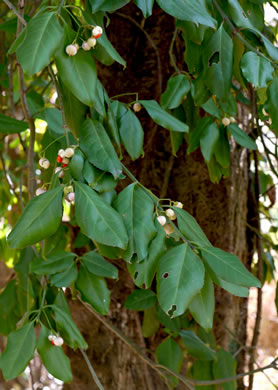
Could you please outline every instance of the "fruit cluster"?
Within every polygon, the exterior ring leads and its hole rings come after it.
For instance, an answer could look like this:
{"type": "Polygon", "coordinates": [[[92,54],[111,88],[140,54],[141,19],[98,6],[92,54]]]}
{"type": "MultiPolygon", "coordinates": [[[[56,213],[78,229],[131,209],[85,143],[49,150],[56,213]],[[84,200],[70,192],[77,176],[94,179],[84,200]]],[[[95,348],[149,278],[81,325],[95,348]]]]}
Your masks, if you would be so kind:
{"type": "MultiPolygon", "coordinates": [[[[82,45],[82,49],[86,51],[89,51],[90,49],[95,47],[97,43],[97,39],[102,35],[103,31],[102,27],[98,26],[95,26],[92,30],[92,35],[88,40],[83,42],[82,45]]],[[[79,49],[79,47],[78,43],[73,43],[69,45],[65,49],[68,56],[75,56],[77,53],[79,49]]]]}
{"type": "MultiPolygon", "coordinates": [[[[164,230],[167,235],[171,235],[174,231],[174,227],[169,223],[167,223],[167,217],[170,221],[174,221],[176,219],[176,215],[173,209],[169,208],[165,210],[165,215],[160,215],[157,217],[157,221],[160,223],[164,230]]],[[[183,204],[180,202],[173,202],[173,206],[179,208],[183,209],[183,204]]]]}
{"type": "Polygon", "coordinates": [[[63,338],[59,336],[53,335],[52,334],[48,336],[48,338],[52,345],[57,346],[62,346],[64,342],[63,338]]]}
{"type": "Polygon", "coordinates": [[[231,117],[230,118],[226,117],[222,118],[222,123],[225,127],[231,125],[229,124],[234,123],[236,122],[235,118],[231,117]]]}

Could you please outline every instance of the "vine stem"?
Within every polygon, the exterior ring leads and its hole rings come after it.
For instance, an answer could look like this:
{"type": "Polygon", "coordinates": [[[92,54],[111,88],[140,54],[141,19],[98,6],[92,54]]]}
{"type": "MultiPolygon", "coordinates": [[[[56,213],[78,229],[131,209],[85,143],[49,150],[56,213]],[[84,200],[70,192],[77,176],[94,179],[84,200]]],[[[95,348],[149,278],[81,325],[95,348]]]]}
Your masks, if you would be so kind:
{"type": "Polygon", "coordinates": [[[97,386],[100,390],[104,390],[104,388],[101,383],[88,357],[86,353],[83,349],[79,348],[80,351],[85,361],[92,376],[97,386]]]}
{"type": "Polygon", "coordinates": [[[4,0],[5,4],[14,12],[17,17],[25,27],[26,23],[27,25],[27,23],[24,18],[20,14],[14,6],[9,0],[4,0]]]}

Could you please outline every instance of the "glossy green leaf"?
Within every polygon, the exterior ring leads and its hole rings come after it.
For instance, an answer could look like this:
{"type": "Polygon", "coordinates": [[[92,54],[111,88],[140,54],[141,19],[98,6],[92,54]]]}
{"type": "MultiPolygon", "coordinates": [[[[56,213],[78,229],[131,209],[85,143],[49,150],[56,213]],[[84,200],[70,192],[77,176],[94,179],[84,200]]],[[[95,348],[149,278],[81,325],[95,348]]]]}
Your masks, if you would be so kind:
{"type": "Polygon", "coordinates": [[[225,126],[221,126],[219,130],[219,137],[217,141],[214,149],[214,153],[216,160],[221,166],[225,168],[229,167],[230,163],[230,146],[227,134],[227,129],[223,127],[225,126]]]}
{"type": "Polygon", "coordinates": [[[50,284],[60,288],[65,287],[67,287],[71,286],[76,279],[78,274],[77,267],[75,263],[72,263],[67,269],[61,272],[55,274],[50,277],[50,284]]]}
{"type": "Polygon", "coordinates": [[[4,351],[0,357],[0,367],[2,370],[5,380],[7,381],[17,377],[22,373],[31,359],[33,358],[35,349],[36,341],[36,337],[33,323],[28,323],[21,328],[9,334],[7,343],[6,347],[4,351]]]}
{"type": "Polygon", "coordinates": [[[82,256],[80,260],[88,270],[91,273],[98,276],[106,277],[114,279],[118,279],[118,269],[113,265],[107,261],[100,255],[94,251],[91,251],[82,256]]]}
{"type": "Polygon", "coordinates": [[[172,0],[171,2],[168,0],[157,0],[158,4],[165,12],[178,19],[189,21],[193,22],[198,25],[201,24],[214,28],[216,27],[216,20],[207,12],[206,4],[204,0],[196,0],[193,2],[190,0],[172,0]]]}
{"type": "Polygon", "coordinates": [[[134,253],[136,253],[139,261],[140,261],[147,257],[149,244],[156,234],[156,229],[153,220],[153,215],[154,205],[152,199],[135,183],[133,183],[120,192],[115,202],[115,207],[123,218],[129,238],[127,250],[121,255],[126,261],[130,261],[134,253]]]}
{"type": "Polygon", "coordinates": [[[72,382],[72,376],[69,358],[65,354],[62,348],[57,346],[53,346],[47,337],[52,333],[46,328],[42,324],[38,341],[37,349],[42,361],[48,372],[56,378],[66,383],[72,382]]]}
{"type": "Polygon", "coordinates": [[[41,13],[31,19],[27,24],[25,37],[21,45],[17,48],[16,52],[18,60],[22,67],[27,73],[32,74],[36,73],[40,71],[49,64],[52,56],[56,50],[62,43],[63,31],[57,19],[56,12],[48,12],[46,13],[41,13]]]}
{"type": "Polygon", "coordinates": [[[80,332],[76,326],[70,314],[69,309],[65,311],[55,304],[51,306],[55,314],[55,318],[58,330],[62,337],[69,346],[74,349],[79,348],[87,349],[88,346],[80,332]]]}
{"type": "Polygon", "coordinates": [[[17,310],[18,305],[17,298],[16,280],[11,280],[7,285],[0,295],[0,333],[7,336],[10,333],[16,329],[16,325],[19,319],[20,319],[19,314],[17,310]]]}
{"type": "Polygon", "coordinates": [[[175,214],[177,215],[178,222],[178,226],[181,231],[186,238],[194,245],[200,246],[203,247],[209,247],[212,245],[211,244],[203,231],[200,226],[197,222],[195,218],[192,216],[186,211],[185,210],[174,207],[175,214]]]}
{"type": "Polygon", "coordinates": [[[179,132],[188,132],[189,129],[187,125],[168,113],[163,109],[160,106],[155,100],[142,100],[138,102],[141,103],[147,111],[148,113],[155,123],[169,130],[171,130],[179,132]]]}
{"type": "Polygon", "coordinates": [[[92,13],[95,13],[99,11],[104,11],[111,12],[123,7],[123,6],[127,4],[130,0],[89,0],[90,6],[91,4],[91,9],[92,13]]]}
{"type": "Polygon", "coordinates": [[[228,282],[218,277],[216,283],[217,284],[224,289],[230,293],[230,294],[241,297],[246,297],[246,299],[249,295],[249,289],[246,287],[239,286],[228,282]]]}
{"type": "Polygon", "coordinates": [[[0,113],[0,133],[2,134],[6,134],[19,133],[26,130],[29,126],[28,123],[21,120],[17,120],[15,119],[0,113]]]}
{"type": "Polygon", "coordinates": [[[154,336],[159,329],[160,327],[160,323],[157,318],[156,313],[156,309],[157,308],[153,307],[144,311],[144,315],[142,327],[142,336],[146,338],[154,336]]]}
{"type": "Polygon", "coordinates": [[[87,182],[91,188],[98,192],[107,192],[112,190],[116,187],[117,183],[117,181],[115,180],[111,174],[107,173],[96,168],[86,160],[84,165],[83,174],[84,177],[87,182]]]}
{"type": "Polygon", "coordinates": [[[168,81],[166,90],[164,92],[161,97],[161,104],[162,108],[166,110],[173,109],[179,106],[186,95],[189,92],[190,88],[190,84],[187,78],[184,74],[180,74],[170,78],[168,81]]]}
{"type": "Polygon", "coordinates": [[[110,172],[115,178],[119,177],[122,171],[122,167],[114,148],[106,132],[101,123],[95,120],[87,119],[83,124],[80,130],[80,134],[79,143],[81,149],[87,157],[90,162],[98,168],[102,170],[110,172]]]}
{"type": "Polygon", "coordinates": [[[158,300],[160,305],[165,312],[166,313],[173,318],[183,314],[193,298],[202,288],[204,284],[204,275],[205,273],[203,264],[189,246],[189,245],[185,243],[168,250],[162,257],[159,263],[157,275],[157,280],[158,300]]]}
{"type": "Polygon", "coordinates": [[[60,225],[62,217],[62,199],[63,187],[60,186],[34,198],[28,203],[22,215],[8,236],[8,243],[11,247],[20,249],[26,246],[34,244],[55,233],[60,225]]]}
{"type": "Polygon", "coordinates": [[[181,347],[170,337],[168,337],[158,346],[155,352],[155,354],[159,364],[163,365],[167,367],[173,371],[177,373],[180,371],[184,356],[181,347]]]}
{"type": "Polygon", "coordinates": [[[213,284],[208,274],[206,272],[205,278],[204,285],[198,294],[194,297],[189,306],[189,309],[195,321],[199,323],[203,328],[207,330],[212,329],[213,325],[213,321],[215,305],[214,290],[213,284]]]}
{"type": "Polygon", "coordinates": [[[124,224],[121,215],[114,210],[114,209],[101,199],[97,193],[86,185],[82,183],[76,182],[75,185],[75,212],[77,223],[80,227],[83,233],[93,240],[106,245],[119,247],[125,249],[128,242],[128,238],[124,224]]]}
{"type": "Polygon", "coordinates": [[[211,158],[214,152],[219,136],[219,130],[217,124],[214,122],[207,127],[205,132],[202,133],[200,140],[201,151],[204,158],[207,163],[211,158]]]}
{"type": "Polygon", "coordinates": [[[22,43],[24,41],[27,29],[28,28],[24,28],[17,37],[8,51],[9,56],[10,55],[16,52],[17,49],[22,43]]]}
{"type": "Polygon", "coordinates": [[[182,339],[188,353],[201,360],[208,361],[217,359],[216,358],[216,352],[209,347],[197,336],[191,331],[189,330],[183,330],[179,333],[182,339]]]}
{"type": "Polygon", "coordinates": [[[267,100],[265,105],[265,109],[266,111],[270,116],[272,120],[272,126],[270,126],[274,129],[276,136],[278,133],[278,112],[277,108],[278,94],[278,77],[275,75],[272,82],[268,88],[267,91],[267,100]]]}
{"type": "Polygon", "coordinates": [[[107,116],[104,120],[104,125],[110,137],[119,148],[120,145],[120,138],[118,126],[117,122],[116,117],[113,111],[111,103],[110,105],[109,103],[107,112],[107,116]]]}
{"type": "Polygon", "coordinates": [[[203,135],[205,135],[208,128],[213,125],[212,119],[207,116],[200,119],[197,124],[193,131],[190,131],[189,140],[189,144],[188,153],[191,153],[198,148],[200,144],[200,140],[203,135]]]}
{"type": "Polygon", "coordinates": [[[81,182],[84,182],[83,174],[84,162],[85,161],[83,153],[78,149],[75,149],[75,152],[72,158],[71,158],[68,166],[69,166],[70,171],[72,178],[81,182]]]}
{"type": "Polygon", "coordinates": [[[228,128],[237,143],[244,147],[252,150],[256,150],[257,148],[255,141],[246,134],[237,124],[233,123],[228,126],[228,128]]]}
{"type": "Polygon", "coordinates": [[[181,329],[182,325],[181,316],[175,318],[171,318],[163,311],[159,305],[157,305],[157,317],[158,319],[165,328],[170,330],[174,332],[179,332],[181,329]]]}
{"type": "Polygon", "coordinates": [[[133,291],[128,297],[125,302],[125,307],[129,309],[138,311],[143,310],[150,308],[154,306],[156,302],[156,297],[155,293],[151,290],[147,290],[141,289],[142,290],[136,289],[138,290],[133,291]]]}
{"type": "Polygon", "coordinates": [[[205,47],[204,52],[204,61],[206,61],[207,71],[205,78],[205,82],[212,93],[221,99],[227,99],[231,87],[232,81],[233,52],[233,42],[229,35],[225,31],[223,23],[218,30],[212,35],[205,47]]]}
{"type": "Polygon", "coordinates": [[[272,80],[272,76],[274,69],[269,61],[260,56],[253,52],[248,52],[243,55],[241,62],[241,69],[244,76],[249,83],[253,84],[255,88],[262,88],[266,87],[268,82],[272,80]]]}
{"type": "Polygon", "coordinates": [[[156,223],[156,227],[158,232],[154,239],[151,242],[149,246],[147,258],[140,262],[135,262],[128,265],[128,269],[132,275],[135,284],[140,287],[144,284],[145,288],[150,288],[154,277],[157,270],[158,263],[161,257],[165,252],[167,248],[165,243],[166,237],[164,230],[160,224],[156,223]]]}
{"type": "Polygon", "coordinates": [[[105,315],[108,313],[110,301],[110,292],[107,287],[106,282],[102,277],[96,276],[88,271],[85,266],[81,265],[81,267],[79,271],[77,280],[75,284],[76,288],[80,291],[81,295],[83,301],[87,302],[98,312],[103,315],[105,315]]]}
{"type": "Polygon", "coordinates": [[[47,256],[46,259],[41,258],[39,259],[34,259],[31,264],[31,271],[35,273],[40,275],[47,274],[54,274],[65,270],[70,267],[73,263],[74,259],[76,256],[74,253],[61,251],[55,251],[54,253],[47,256]]]}
{"type": "Polygon", "coordinates": [[[143,155],[144,132],[140,122],[136,115],[129,109],[128,109],[125,114],[121,117],[119,130],[121,139],[126,150],[132,159],[133,161],[141,156],[139,155],[143,155]]]}
{"type": "Polygon", "coordinates": [[[146,18],[152,15],[152,10],[154,2],[154,0],[134,0],[134,2],[141,10],[145,18],[146,18]]]}
{"type": "Polygon", "coordinates": [[[202,104],[202,108],[211,115],[215,117],[220,118],[222,114],[221,110],[219,109],[212,98],[210,98],[206,103],[202,104]]]}
{"type": "Polygon", "coordinates": [[[66,30],[66,34],[63,45],[61,44],[55,55],[55,60],[58,71],[58,76],[62,81],[62,82],[75,97],[84,104],[89,106],[93,106],[95,102],[96,94],[97,79],[96,66],[91,52],[82,50],[78,50],[78,53],[74,56],[68,56],[65,51],[66,46],[74,40],[75,36],[74,32],[66,30]]]}
{"type": "Polygon", "coordinates": [[[218,248],[212,247],[206,247],[202,248],[202,255],[217,276],[230,283],[236,284],[241,286],[250,287],[260,287],[261,285],[260,281],[249,272],[244,266],[241,262],[239,258],[233,254],[224,251],[218,248]]]}
{"type": "MultiPolygon", "coordinates": [[[[192,373],[193,379],[200,381],[207,381],[212,380],[214,379],[213,372],[213,361],[206,361],[196,360],[193,365],[192,368],[192,373]]],[[[215,385],[208,385],[204,386],[196,386],[195,389],[198,390],[217,390],[215,385]]]]}
{"type": "MultiPolygon", "coordinates": [[[[228,352],[221,348],[217,353],[217,358],[213,365],[213,371],[215,379],[221,379],[225,378],[234,377],[236,374],[236,361],[229,352],[228,352]]],[[[221,386],[224,390],[235,390],[237,389],[237,385],[235,380],[232,381],[224,383],[222,383],[221,386]]]]}

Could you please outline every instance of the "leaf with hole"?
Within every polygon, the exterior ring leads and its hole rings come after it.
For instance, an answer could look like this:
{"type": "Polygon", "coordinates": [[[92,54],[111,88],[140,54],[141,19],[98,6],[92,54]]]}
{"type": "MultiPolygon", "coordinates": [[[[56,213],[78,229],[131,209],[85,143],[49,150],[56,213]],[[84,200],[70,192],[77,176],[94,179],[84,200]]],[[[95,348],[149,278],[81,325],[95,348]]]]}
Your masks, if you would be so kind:
{"type": "Polygon", "coordinates": [[[63,187],[61,186],[46,192],[34,198],[28,203],[21,216],[7,238],[9,247],[21,249],[26,246],[34,244],[48,237],[56,232],[61,222],[62,216],[62,199],[63,187]]]}
{"type": "Polygon", "coordinates": [[[204,267],[201,261],[186,242],[169,250],[162,256],[159,263],[157,275],[157,282],[158,300],[161,307],[171,318],[173,318],[183,314],[192,300],[202,288],[204,284],[204,267]]]}

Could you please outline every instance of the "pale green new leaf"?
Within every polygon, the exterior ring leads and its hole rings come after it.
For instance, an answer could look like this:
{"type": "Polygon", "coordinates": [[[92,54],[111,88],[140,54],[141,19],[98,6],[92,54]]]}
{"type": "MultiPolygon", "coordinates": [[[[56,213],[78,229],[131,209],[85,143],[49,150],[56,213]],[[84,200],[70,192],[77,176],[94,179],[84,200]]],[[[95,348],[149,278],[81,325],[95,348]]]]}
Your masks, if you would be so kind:
{"type": "Polygon", "coordinates": [[[100,197],[97,193],[88,186],[79,182],[75,182],[75,212],[77,223],[80,227],[83,233],[93,240],[106,245],[117,247],[124,249],[126,248],[128,241],[128,237],[121,215],[104,201],[100,197]]]}
{"type": "Polygon", "coordinates": [[[176,118],[160,107],[160,105],[154,100],[140,100],[139,103],[141,103],[147,111],[148,113],[155,123],[169,130],[180,132],[188,132],[189,128],[188,125],[182,122],[176,118]]]}
{"type": "Polygon", "coordinates": [[[140,261],[147,257],[148,253],[148,247],[150,242],[154,237],[156,233],[156,229],[153,220],[153,214],[154,204],[150,197],[135,183],[133,183],[120,192],[115,202],[115,207],[123,218],[129,237],[128,246],[126,250],[121,256],[127,261],[130,261],[134,253],[136,253],[139,261],[140,261]]]}
{"type": "Polygon", "coordinates": [[[62,216],[62,199],[63,187],[59,186],[54,189],[46,192],[32,199],[27,205],[22,215],[8,236],[8,244],[13,248],[21,249],[26,246],[34,244],[48,237],[56,232],[61,222],[62,216]]]}
{"type": "Polygon", "coordinates": [[[21,328],[9,334],[7,343],[6,347],[4,351],[0,357],[0,367],[2,370],[5,380],[7,381],[17,377],[22,373],[31,359],[33,358],[35,349],[36,341],[36,337],[33,323],[28,323],[21,328]]]}
{"type": "Polygon", "coordinates": [[[122,171],[122,167],[114,148],[110,140],[110,139],[101,123],[95,120],[87,119],[83,124],[80,129],[79,135],[80,135],[79,141],[81,149],[87,157],[89,161],[98,168],[102,170],[110,172],[115,178],[119,177],[122,171]]]}
{"type": "Polygon", "coordinates": [[[195,321],[199,323],[201,327],[207,330],[211,329],[213,325],[213,321],[215,305],[214,290],[213,284],[207,272],[205,276],[204,286],[200,291],[193,299],[189,306],[189,309],[195,321]]]}
{"type": "Polygon", "coordinates": [[[183,314],[192,300],[202,288],[204,284],[204,276],[205,274],[204,267],[201,261],[192,250],[186,242],[169,250],[162,256],[159,263],[157,275],[157,280],[158,300],[161,307],[167,314],[173,318],[183,314]]]}
{"type": "Polygon", "coordinates": [[[196,0],[192,2],[192,0],[157,0],[159,5],[165,12],[178,19],[194,22],[196,24],[202,24],[210,27],[215,28],[217,24],[216,20],[208,13],[205,0],[196,0]]]}
{"type": "Polygon", "coordinates": [[[243,55],[240,65],[242,72],[244,76],[249,83],[253,84],[255,88],[262,88],[266,87],[268,82],[272,80],[272,76],[274,69],[269,61],[260,56],[253,52],[248,52],[243,55]]]}
{"type": "Polygon", "coordinates": [[[161,97],[161,104],[162,108],[167,110],[176,108],[180,105],[183,99],[189,91],[190,89],[190,84],[187,78],[184,74],[180,74],[170,78],[168,81],[166,90],[164,92],[161,97]]]}
{"type": "Polygon", "coordinates": [[[45,13],[42,13],[32,18],[27,24],[25,37],[21,45],[17,48],[16,52],[18,60],[24,70],[31,75],[38,72],[50,63],[51,57],[62,43],[63,31],[59,23],[55,12],[49,12],[45,13]]]}

